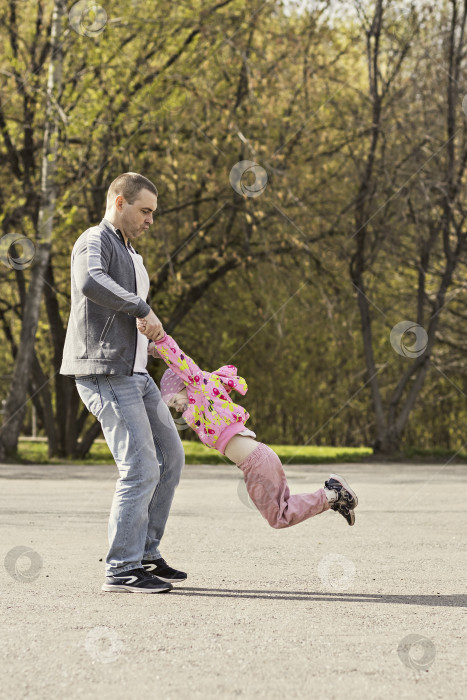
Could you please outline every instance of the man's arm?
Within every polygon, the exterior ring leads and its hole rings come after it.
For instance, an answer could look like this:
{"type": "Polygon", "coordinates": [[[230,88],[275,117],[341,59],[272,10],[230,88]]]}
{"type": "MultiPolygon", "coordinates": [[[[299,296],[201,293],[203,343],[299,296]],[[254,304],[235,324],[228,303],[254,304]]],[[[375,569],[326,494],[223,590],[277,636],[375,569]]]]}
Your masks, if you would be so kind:
{"type": "Polygon", "coordinates": [[[108,273],[111,252],[109,243],[100,234],[97,228],[88,232],[87,236],[81,238],[77,243],[73,252],[72,265],[72,270],[77,287],[81,292],[93,302],[110,309],[140,318],[145,318],[151,313],[151,308],[145,301],[135,294],[126,290],[117,283],[108,273]]]}

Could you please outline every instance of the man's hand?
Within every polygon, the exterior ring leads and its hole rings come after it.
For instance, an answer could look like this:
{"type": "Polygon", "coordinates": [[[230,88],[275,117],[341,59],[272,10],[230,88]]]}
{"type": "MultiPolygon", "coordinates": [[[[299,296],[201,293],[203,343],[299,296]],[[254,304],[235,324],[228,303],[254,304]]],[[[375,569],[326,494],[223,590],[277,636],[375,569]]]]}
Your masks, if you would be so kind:
{"type": "Polygon", "coordinates": [[[151,310],[147,316],[143,319],[137,319],[137,326],[138,330],[151,340],[160,340],[164,336],[165,332],[162,326],[161,322],[152,310],[151,310]]]}

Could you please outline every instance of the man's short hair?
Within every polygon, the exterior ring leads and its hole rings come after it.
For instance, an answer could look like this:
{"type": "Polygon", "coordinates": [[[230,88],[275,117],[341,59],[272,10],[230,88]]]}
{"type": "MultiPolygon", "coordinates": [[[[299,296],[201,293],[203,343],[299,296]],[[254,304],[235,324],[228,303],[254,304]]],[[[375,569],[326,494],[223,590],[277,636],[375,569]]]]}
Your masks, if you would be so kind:
{"type": "Polygon", "coordinates": [[[108,204],[114,201],[116,196],[122,195],[129,204],[133,204],[141,190],[146,189],[158,196],[158,192],[156,186],[147,178],[140,174],[132,172],[128,172],[120,175],[113,181],[109,187],[107,194],[107,202],[108,204]]]}

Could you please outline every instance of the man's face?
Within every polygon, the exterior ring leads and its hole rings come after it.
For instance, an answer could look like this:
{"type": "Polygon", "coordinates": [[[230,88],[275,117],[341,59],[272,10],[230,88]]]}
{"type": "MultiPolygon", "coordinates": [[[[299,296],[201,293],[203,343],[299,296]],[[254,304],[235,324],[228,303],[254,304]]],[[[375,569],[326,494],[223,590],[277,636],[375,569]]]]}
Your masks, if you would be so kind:
{"type": "Polygon", "coordinates": [[[146,189],[141,189],[134,203],[130,204],[120,194],[116,199],[116,206],[119,220],[118,226],[130,240],[138,238],[153,222],[153,213],[157,208],[157,196],[153,193],[146,189]]]}

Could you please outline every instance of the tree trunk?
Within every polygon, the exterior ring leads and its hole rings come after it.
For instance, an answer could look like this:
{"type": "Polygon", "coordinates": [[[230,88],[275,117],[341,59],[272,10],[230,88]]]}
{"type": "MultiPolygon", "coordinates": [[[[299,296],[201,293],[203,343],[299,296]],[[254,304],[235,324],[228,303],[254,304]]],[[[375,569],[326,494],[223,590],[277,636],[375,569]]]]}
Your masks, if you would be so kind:
{"type": "MultiPolygon", "coordinates": [[[[32,373],[28,386],[28,391],[38,416],[40,422],[46,433],[48,444],[49,457],[54,456],[56,449],[56,435],[51,393],[48,384],[48,380],[42,370],[39,360],[35,351],[33,352],[32,373]]],[[[9,342],[13,359],[16,359],[18,352],[18,347],[3,314],[1,319],[5,336],[9,342]]]]}
{"type": "Polygon", "coordinates": [[[49,382],[47,377],[43,372],[35,351],[33,355],[32,376],[30,383],[30,391],[31,397],[38,410],[47,438],[48,444],[48,454],[49,458],[54,456],[57,451],[57,443],[51,392],[49,388],[49,382]],[[43,400],[35,402],[36,397],[43,400]],[[40,412],[37,406],[40,405],[40,412]]]}
{"type": "Polygon", "coordinates": [[[401,454],[401,435],[395,426],[390,426],[385,428],[375,441],[373,445],[375,456],[386,457],[390,456],[395,458],[401,454]]]}
{"type": "Polygon", "coordinates": [[[66,8],[65,0],[55,0],[53,13],[50,46],[50,59],[47,88],[45,126],[42,160],[41,185],[41,200],[39,213],[37,239],[37,252],[33,266],[23,314],[20,343],[13,373],[13,377],[6,403],[4,420],[0,433],[0,461],[16,453],[19,436],[26,409],[28,386],[32,370],[35,337],[38,326],[45,274],[49,260],[55,207],[55,178],[57,158],[58,132],[58,113],[56,108],[57,98],[60,91],[63,56],[60,40],[62,21],[66,8]]]}
{"type": "Polygon", "coordinates": [[[101,427],[100,423],[96,420],[86,432],[81,441],[75,447],[73,453],[73,458],[84,458],[89,451],[94,441],[101,433],[101,427]]]}
{"type": "Polygon", "coordinates": [[[77,434],[79,434],[76,429],[78,398],[74,382],[59,373],[61,364],[66,332],[61,318],[55,285],[54,270],[50,259],[45,278],[44,298],[53,348],[53,366],[55,386],[56,408],[56,414],[55,418],[57,438],[55,448],[57,454],[62,457],[69,456],[74,450],[77,434]],[[71,426],[71,432],[67,429],[71,426]]]}

